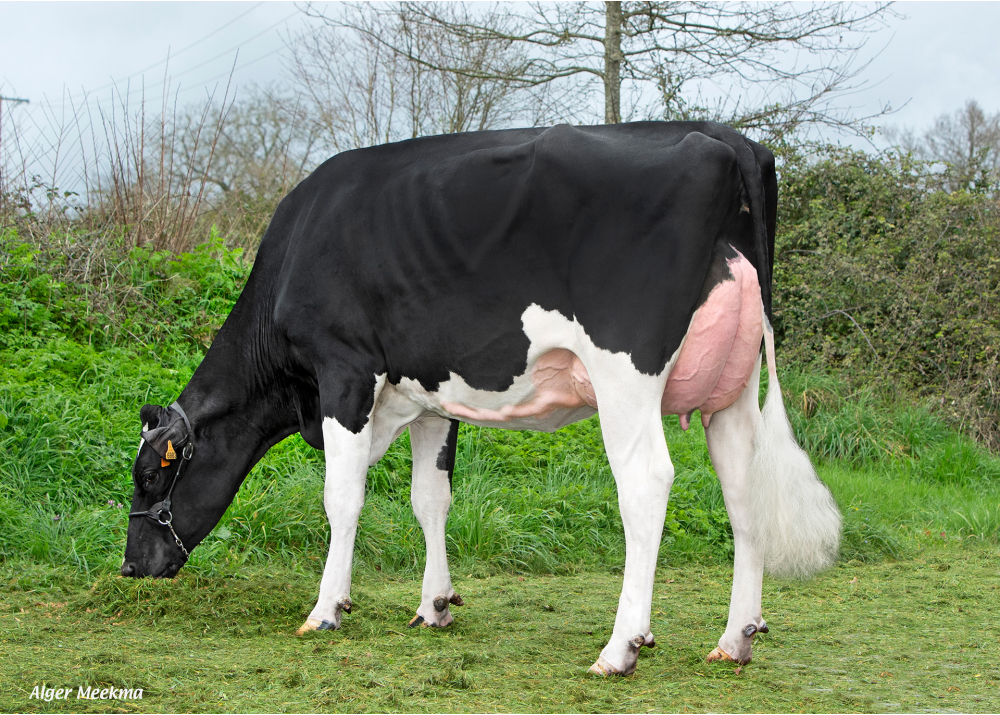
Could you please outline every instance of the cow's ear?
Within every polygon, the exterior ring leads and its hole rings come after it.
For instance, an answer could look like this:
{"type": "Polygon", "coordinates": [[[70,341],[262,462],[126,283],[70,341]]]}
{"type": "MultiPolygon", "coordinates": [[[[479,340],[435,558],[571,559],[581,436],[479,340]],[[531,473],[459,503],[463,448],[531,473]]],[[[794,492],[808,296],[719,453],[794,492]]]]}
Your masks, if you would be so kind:
{"type": "Polygon", "coordinates": [[[163,410],[161,417],[163,421],[158,427],[142,432],[142,436],[145,440],[161,458],[168,460],[178,459],[182,449],[190,440],[186,425],[181,416],[175,412],[168,410],[163,410]]]}
{"type": "Polygon", "coordinates": [[[148,404],[144,404],[140,410],[140,424],[154,428],[159,425],[161,415],[164,411],[164,407],[148,404]]]}

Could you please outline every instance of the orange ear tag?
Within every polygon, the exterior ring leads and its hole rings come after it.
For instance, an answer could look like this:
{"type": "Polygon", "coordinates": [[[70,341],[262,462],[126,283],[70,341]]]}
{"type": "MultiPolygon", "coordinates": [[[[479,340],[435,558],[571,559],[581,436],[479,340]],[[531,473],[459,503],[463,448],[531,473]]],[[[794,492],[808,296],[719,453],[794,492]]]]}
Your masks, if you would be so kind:
{"type": "Polygon", "coordinates": [[[166,467],[170,465],[170,462],[167,460],[161,458],[161,467],[166,467]]]}
{"type": "Polygon", "coordinates": [[[172,441],[168,440],[168,446],[166,452],[164,456],[166,460],[175,460],[177,457],[176,453],[172,444],[172,441]]]}

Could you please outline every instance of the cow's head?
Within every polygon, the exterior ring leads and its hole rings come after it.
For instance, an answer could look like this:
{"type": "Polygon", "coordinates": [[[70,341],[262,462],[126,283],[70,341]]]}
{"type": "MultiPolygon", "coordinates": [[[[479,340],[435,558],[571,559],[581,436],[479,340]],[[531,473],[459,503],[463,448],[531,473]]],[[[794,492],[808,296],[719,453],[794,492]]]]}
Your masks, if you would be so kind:
{"type": "Polygon", "coordinates": [[[121,570],[122,575],[133,577],[173,577],[185,563],[191,551],[215,526],[232,500],[236,490],[222,477],[227,473],[225,440],[216,440],[205,434],[196,435],[183,410],[176,403],[168,408],[148,404],[141,408],[142,440],[131,472],[135,488],[130,513],[125,556],[121,570]]]}

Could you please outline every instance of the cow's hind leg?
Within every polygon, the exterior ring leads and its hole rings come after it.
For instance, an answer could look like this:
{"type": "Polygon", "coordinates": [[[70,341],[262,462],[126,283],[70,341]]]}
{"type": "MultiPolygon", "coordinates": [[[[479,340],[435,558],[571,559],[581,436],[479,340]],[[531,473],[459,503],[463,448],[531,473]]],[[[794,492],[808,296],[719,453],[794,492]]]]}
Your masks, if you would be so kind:
{"type": "Polygon", "coordinates": [[[756,371],[748,387],[734,405],[715,415],[708,431],[710,453],[721,481],[734,535],[736,554],[732,603],[727,629],[711,658],[729,658],[742,662],[750,660],[752,636],[766,627],[760,616],[761,573],[765,570],[779,577],[804,577],[830,566],[836,560],[842,517],[828,488],[820,481],[804,451],[798,446],[786,416],[775,366],[773,336],[770,326],[765,322],[764,339],[769,377],[768,391],[763,410],[758,410],[756,371]]]}
{"type": "Polygon", "coordinates": [[[633,673],[636,667],[639,649],[654,644],[649,622],[656,565],[668,497],[674,474],[662,427],[660,403],[666,377],[641,375],[632,365],[627,355],[596,350],[585,361],[596,392],[604,442],[616,483],[626,542],[626,560],[621,595],[611,638],[590,671],[602,675],[633,673]]]}
{"type": "Polygon", "coordinates": [[[706,433],[709,452],[721,485],[734,536],[734,573],[729,615],[726,629],[716,649],[708,656],[708,660],[731,660],[742,664],[750,661],[753,636],[758,632],[766,632],[767,626],[761,616],[761,601],[763,561],[752,538],[748,472],[753,452],[754,437],[761,419],[758,397],[760,362],[759,358],[748,386],[733,405],[714,414],[706,433]]]}
{"type": "Polygon", "coordinates": [[[448,605],[464,605],[461,597],[453,591],[447,561],[445,527],[451,500],[451,486],[458,432],[458,422],[428,414],[410,425],[413,466],[411,501],[414,512],[423,530],[426,546],[426,561],[420,606],[410,625],[442,627],[449,625],[453,619],[448,605]]]}
{"type": "MultiPolygon", "coordinates": [[[[357,434],[343,426],[333,417],[325,417],[322,424],[326,470],[324,490],[324,505],[331,529],[329,551],[321,583],[318,601],[305,622],[297,631],[299,635],[312,630],[339,629],[343,612],[351,613],[352,605],[350,597],[353,553],[358,521],[364,502],[366,478],[372,446],[373,424],[370,411],[364,425],[357,434]]],[[[380,376],[374,387],[374,404],[384,383],[384,376],[380,376]]],[[[332,389],[330,394],[339,394],[332,389]]]]}

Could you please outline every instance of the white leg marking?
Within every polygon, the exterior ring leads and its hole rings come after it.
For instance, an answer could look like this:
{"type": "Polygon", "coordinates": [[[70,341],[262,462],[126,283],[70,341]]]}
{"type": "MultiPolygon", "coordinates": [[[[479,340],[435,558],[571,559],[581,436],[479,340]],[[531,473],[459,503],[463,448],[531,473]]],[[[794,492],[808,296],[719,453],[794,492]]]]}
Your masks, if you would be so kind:
{"type": "MultiPolygon", "coordinates": [[[[361,433],[354,434],[342,426],[333,418],[325,417],[322,424],[326,467],[326,477],[324,489],[324,504],[331,528],[330,548],[322,579],[318,601],[299,633],[316,629],[339,628],[342,611],[351,609],[350,594],[353,552],[358,520],[364,501],[366,474],[372,448],[373,422],[370,415],[361,433]]],[[[375,405],[385,382],[385,375],[377,376],[375,391],[375,405]]]]}
{"type": "MultiPolygon", "coordinates": [[[[761,362],[759,357],[748,385],[735,403],[723,410],[715,413],[705,433],[710,455],[720,482],[733,531],[735,552],[733,585],[727,627],[718,644],[723,654],[734,661],[745,663],[750,661],[753,632],[748,637],[744,632],[751,624],[755,631],[765,626],[761,616],[761,599],[763,563],[752,538],[752,523],[754,518],[769,518],[769,515],[756,515],[750,512],[748,471],[752,456],[754,439],[761,417],[757,398],[761,362]]],[[[710,659],[722,659],[721,654],[713,650],[710,659]]]]}
{"type": "Polygon", "coordinates": [[[380,460],[390,446],[409,424],[427,411],[401,392],[397,387],[387,382],[380,392],[371,417],[372,429],[371,450],[368,461],[369,465],[373,465],[380,460]]]}
{"type": "Polygon", "coordinates": [[[417,620],[423,619],[422,623],[429,626],[447,626],[453,621],[447,604],[454,595],[447,561],[445,527],[451,500],[451,491],[448,470],[439,468],[439,458],[446,444],[450,428],[450,420],[429,415],[411,424],[410,429],[413,463],[411,498],[414,513],[422,527],[426,545],[426,561],[420,605],[417,610],[417,620]],[[443,610],[437,610],[444,598],[443,610]]]}
{"type": "Polygon", "coordinates": [[[639,647],[652,641],[650,630],[650,611],[656,564],[668,498],[674,474],[661,423],[660,403],[670,365],[658,376],[639,374],[626,354],[614,354],[595,348],[581,331],[582,338],[591,344],[579,352],[595,388],[604,442],[617,487],[626,541],[626,559],[622,590],[612,636],[591,671],[603,674],[627,674],[635,671],[639,647]]]}

